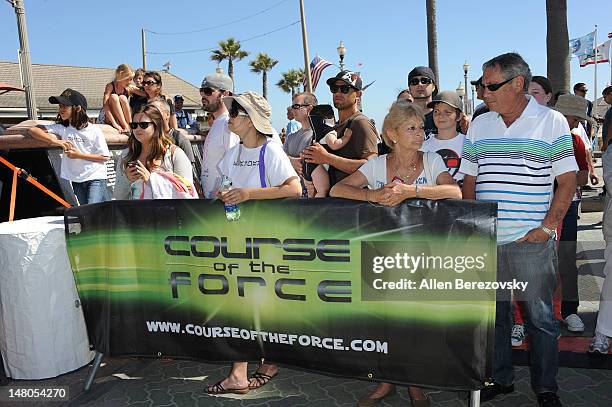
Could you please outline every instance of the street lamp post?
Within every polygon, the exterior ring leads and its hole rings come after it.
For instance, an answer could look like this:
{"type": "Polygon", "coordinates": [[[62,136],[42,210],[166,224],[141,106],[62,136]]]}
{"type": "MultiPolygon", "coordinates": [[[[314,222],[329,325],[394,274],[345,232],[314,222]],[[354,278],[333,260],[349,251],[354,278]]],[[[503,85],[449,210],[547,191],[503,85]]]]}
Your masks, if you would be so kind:
{"type": "Polygon", "coordinates": [[[465,107],[465,99],[464,97],[466,93],[465,90],[464,86],[460,81],[459,84],[456,90],[457,95],[461,98],[462,102],[464,105],[465,107]]]}
{"type": "MultiPolygon", "coordinates": [[[[468,93],[468,71],[470,66],[466,60],[464,64],[463,63],[464,77],[464,91],[466,95],[467,96],[468,96],[467,91],[468,93]]],[[[468,97],[465,97],[464,102],[464,112],[467,116],[468,112],[468,97]]]]}
{"type": "Polygon", "coordinates": [[[337,46],[337,50],[339,57],[339,66],[341,71],[344,71],[344,59],[346,51],[343,41],[340,41],[340,43],[338,47],[337,46]]]}
{"type": "Polygon", "coordinates": [[[9,0],[15,11],[17,20],[19,38],[20,44],[19,57],[20,66],[23,82],[23,86],[25,89],[26,103],[28,118],[35,121],[38,117],[31,63],[28,36],[26,24],[25,11],[23,0],[9,0]]]}

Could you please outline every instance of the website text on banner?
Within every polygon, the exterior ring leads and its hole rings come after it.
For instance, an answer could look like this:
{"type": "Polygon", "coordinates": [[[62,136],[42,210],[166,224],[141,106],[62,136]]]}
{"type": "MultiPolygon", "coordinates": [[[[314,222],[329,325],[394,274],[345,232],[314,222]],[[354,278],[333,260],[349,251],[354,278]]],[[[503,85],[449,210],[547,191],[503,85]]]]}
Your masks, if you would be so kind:
{"type": "Polygon", "coordinates": [[[212,361],[257,360],[263,357],[275,362],[355,378],[468,390],[478,389],[491,372],[490,357],[494,322],[496,269],[495,204],[458,201],[412,201],[391,209],[338,199],[245,202],[239,222],[227,222],[220,202],[201,200],[117,201],[72,208],[65,213],[68,250],[92,343],[106,355],[143,355],[199,358],[212,361]]]}

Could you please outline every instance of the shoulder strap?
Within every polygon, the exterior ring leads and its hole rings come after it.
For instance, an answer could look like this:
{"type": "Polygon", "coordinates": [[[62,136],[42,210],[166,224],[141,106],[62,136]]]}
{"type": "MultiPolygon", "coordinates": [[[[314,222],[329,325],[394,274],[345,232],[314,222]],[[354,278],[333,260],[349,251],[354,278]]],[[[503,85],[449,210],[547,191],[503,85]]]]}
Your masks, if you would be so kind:
{"type": "Polygon", "coordinates": [[[435,186],[436,184],[435,180],[432,179],[432,174],[431,169],[429,163],[429,152],[424,152],[423,155],[423,162],[425,173],[427,180],[427,185],[430,186],[435,186]]]}
{"type": "Polygon", "coordinates": [[[260,149],[258,165],[259,169],[260,183],[262,188],[266,188],[265,167],[265,162],[264,160],[266,148],[269,141],[268,139],[262,146],[262,148],[260,149]]]}

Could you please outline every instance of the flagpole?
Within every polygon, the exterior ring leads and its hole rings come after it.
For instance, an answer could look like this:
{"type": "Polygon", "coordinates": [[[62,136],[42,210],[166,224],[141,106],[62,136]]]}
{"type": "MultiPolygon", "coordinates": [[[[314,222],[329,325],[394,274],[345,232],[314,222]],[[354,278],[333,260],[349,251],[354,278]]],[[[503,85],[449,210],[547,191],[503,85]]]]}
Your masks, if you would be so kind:
{"type": "Polygon", "coordinates": [[[593,110],[591,114],[595,116],[595,112],[597,101],[597,73],[598,57],[597,36],[598,26],[596,23],[595,28],[594,42],[595,50],[594,79],[594,91],[593,110]]]}
{"type": "Polygon", "coordinates": [[[305,69],[304,68],[306,83],[306,92],[313,93],[312,87],[310,65],[310,61],[308,49],[308,45],[306,25],[306,21],[303,0],[300,0],[300,5],[301,23],[303,44],[303,48],[305,69]]]}

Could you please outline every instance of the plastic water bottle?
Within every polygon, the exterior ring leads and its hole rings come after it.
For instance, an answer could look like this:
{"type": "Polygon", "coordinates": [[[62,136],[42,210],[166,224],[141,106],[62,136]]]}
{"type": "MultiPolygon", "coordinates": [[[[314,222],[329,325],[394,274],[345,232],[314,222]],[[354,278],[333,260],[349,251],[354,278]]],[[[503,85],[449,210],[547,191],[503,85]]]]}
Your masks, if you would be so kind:
{"type": "MultiPolygon", "coordinates": [[[[240,211],[239,204],[230,204],[224,203],[225,214],[228,221],[236,221],[240,219],[240,211]]],[[[230,178],[226,176],[223,176],[220,191],[222,193],[226,192],[232,189],[232,182],[230,178]]]]}

